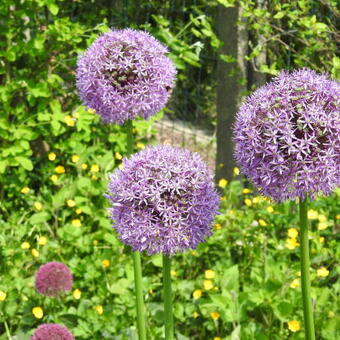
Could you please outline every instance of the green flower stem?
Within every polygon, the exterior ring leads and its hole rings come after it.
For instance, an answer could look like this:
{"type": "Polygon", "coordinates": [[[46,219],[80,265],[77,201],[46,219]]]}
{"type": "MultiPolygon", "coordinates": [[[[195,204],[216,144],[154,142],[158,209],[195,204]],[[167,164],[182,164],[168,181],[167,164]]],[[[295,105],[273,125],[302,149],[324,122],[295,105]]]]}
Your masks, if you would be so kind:
{"type": "MultiPolygon", "coordinates": [[[[137,327],[139,336],[139,340],[146,340],[146,331],[145,310],[143,296],[142,278],[141,259],[140,252],[136,251],[132,253],[134,268],[134,277],[135,287],[136,301],[137,323],[137,327]]],[[[133,124],[131,120],[126,121],[126,129],[127,135],[126,140],[127,152],[127,156],[130,156],[133,152],[133,124]]]]}
{"type": "Polygon", "coordinates": [[[308,222],[307,215],[308,205],[307,198],[303,199],[305,200],[300,199],[299,205],[300,215],[300,250],[301,272],[301,280],[302,296],[303,306],[304,320],[305,336],[306,340],[315,340],[315,334],[313,317],[312,304],[310,290],[311,285],[310,282],[309,270],[310,268],[309,249],[308,228],[308,222]]]}
{"type": "Polygon", "coordinates": [[[171,276],[171,260],[169,256],[163,255],[163,275],[164,297],[164,305],[165,327],[165,340],[174,340],[174,332],[173,327],[174,329],[173,320],[172,299],[171,276]]]}

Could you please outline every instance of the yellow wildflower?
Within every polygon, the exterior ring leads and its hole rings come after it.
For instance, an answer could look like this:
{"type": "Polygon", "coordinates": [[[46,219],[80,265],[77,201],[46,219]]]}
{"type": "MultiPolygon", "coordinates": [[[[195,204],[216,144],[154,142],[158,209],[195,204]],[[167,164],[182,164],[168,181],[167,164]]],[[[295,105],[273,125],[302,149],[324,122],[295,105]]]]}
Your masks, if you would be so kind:
{"type": "Polygon", "coordinates": [[[40,254],[38,250],[34,248],[31,250],[31,252],[32,256],[37,258],[37,256],[38,258],[40,254]]]}
{"type": "Polygon", "coordinates": [[[42,246],[47,244],[47,238],[44,236],[40,236],[38,239],[38,244],[42,246]]]}
{"type": "Polygon", "coordinates": [[[81,168],[84,170],[86,170],[88,166],[86,163],[82,163],[84,164],[81,164],[81,168]]]}
{"type": "Polygon", "coordinates": [[[272,206],[268,206],[266,209],[268,213],[273,213],[274,211],[273,207],[272,206]]]}
{"type": "Polygon", "coordinates": [[[26,242],[24,242],[21,244],[21,248],[24,249],[29,249],[30,247],[30,243],[26,242]]]}
{"type": "Polygon", "coordinates": [[[325,239],[326,238],[321,236],[319,239],[320,244],[321,243],[324,243],[325,239]]]}
{"type": "Polygon", "coordinates": [[[322,267],[318,269],[317,272],[317,276],[323,277],[327,277],[329,275],[329,271],[326,269],[328,268],[322,267]]]}
{"type": "Polygon", "coordinates": [[[80,219],[73,219],[72,222],[71,222],[74,227],[80,227],[82,225],[80,219]]]}
{"type": "Polygon", "coordinates": [[[300,285],[300,280],[296,278],[296,279],[293,280],[290,285],[291,286],[289,287],[294,289],[299,287],[300,285]]]}
{"type": "Polygon", "coordinates": [[[219,337],[214,337],[214,339],[212,340],[221,340],[221,338],[219,337]]]}
{"type": "Polygon", "coordinates": [[[122,163],[118,165],[119,170],[120,169],[123,169],[124,167],[124,165],[122,163]]]}
{"type": "Polygon", "coordinates": [[[205,271],[205,278],[208,279],[214,279],[215,277],[215,272],[213,270],[209,269],[205,271]]]}
{"type": "Polygon", "coordinates": [[[74,200],[70,199],[68,200],[67,201],[67,206],[72,208],[73,207],[77,204],[76,203],[74,200]]]}
{"type": "Polygon", "coordinates": [[[319,222],[318,225],[318,230],[323,230],[327,229],[329,225],[330,225],[328,221],[321,221],[323,222],[319,222]]]}
{"type": "Polygon", "coordinates": [[[73,163],[77,163],[80,159],[81,158],[77,155],[73,155],[71,159],[73,163]]]}
{"type": "Polygon", "coordinates": [[[77,213],[75,214],[79,214],[78,215],[82,213],[82,209],[81,208],[77,208],[75,212],[77,213]]]}
{"type": "Polygon", "coordinates": [[[102,259],[102,266],[106,268],[110,266],[110,261],[108,259],[104,259],[103,261],[102,259]]]}
{"type": "Polygon", "coordinates": [[[104,310],[103,311],[103,307],[101,305],[97,305],[95,308],[97,313],[100,315],[102,315],[104,310]]]}
{"type": "Polygon", "coordinates": [[[55,172],[59,174],[61,174],[65,173],[65,169],[64,166],[60,165],[59,165],[55,168],[55,172]]]}
{"type": "Polygon", "coordinates": [[[74,112],[73,115],[73,117],[78,118],[80,117],[80,113],[78,112],[74,112]]]}
{"type": "Polygon", "coordinates": [[[4,301],[6,299],[7,295],[4,291],[0,290],[0,301],[4,301]]]}
{"type": "Polygon", "coordinates": [[[228,182],[226,179],[223,178],[219,180],[218,185],[219,187],[224,188],[227,186],[228,182]]]}
{"type": "Polygon", "coordinates": [[[222,228],[221,224],[217,223],[214,225],[214,226],[216,230],[220,230],[222,228]]]}
{"type": "Polygon", "coordinates": [[[175,270],[171,270],[170,273],[171,277],[176,277],[177,276],[177,272],[175,270]]]}
{"type": "Polygon", "coordinates": [[[318,212],[312,209],[309,209],[307,215],[309,220],[313,220],[318,219],[318,212]]]}
{"type": "Polygon", "coordinates": [[[331,318],[332,318],[336,315],[335,314],[333,311],[329,311],[328,313],[328,317],[331,318]]]}
{"type": "Polygon", "coordinates": [[[252,201],[250,199],[246,198],[244,201],[244,204],[247,206],[251,206],[252,205],[252,201]]]}
{"type": "Polygon", "coordinates": [[[262,197],[261,196],[257,196],[253,198],[252,202],[255,204],[260,203],[262,201],[262,197]]]}
{"type": "Polygon", "coordinates": [[[340,214],[338,214],[337,216],[336,214],[336,219],[339,220],[340,218],[340,214]]]}
{"type": "Polygon", "coordinates": [[[96,164],[95,164],[91,166],[90,172],[91,172],[95,173],[99,171],[99,166],[96,164]]]}
{"type": "Polygon", "coordinates": [[[211,312],[210,315],[213,320],[218,320],[220,317],[220,313],[216,312],[211,312]]]}
{"type": "Polygon", "coordinates": [[[117,160],[121,160],[123,157],[119,152],[115,152],[115,157],[117,160]]]}
{"type": "Polygon", "coordinates": [[[299,246],[299,244],[295,238],[289,238],[287,239],[286,240],[285,247],[289,249],[290,250],[292,250],[299,246]]]}
{"type": "Polygon", "coordinates": [[[234,176],[238,176],[240,173],[240,172],[239,168],[235,167],[233,170],[233,172],[234,176]]]}
{"type": "Polygon", "coordinates": [[[199,314],[195,311],[193,314],[193,316],[195,319],[198,318],[199,314]]]}
{"type": "Polygon", "coordinates": [[[204,285],[204,289],[207,290],[209,290],[213,288],[214,286],[212,281],[210,280],[204,280],[203,285],[204,285]]]}
{"type": "Polygon", "coordinates": [[[242,191],[242,194],[248,194],[252,192],[250,189],[246,188],[245,187],[242,191]]]}
{"type": "Polygon", "coordinates": [[[34,205],[34,209],[35,207],[36,211],[41,211],[42,209],[42,204],[39,202],[35,202],[34,205]]]}
{"type": "Polygon", "coordinates": [[[90,108],[86,111],[89,111],[87,112],[93,114],[97,111],[95,109],[90,108]]]}
{"type": "Polygon", "coordinates": [[[58,176],[54,174],[50,177],[50,179],[52,182],[56,182],[58,180],[58,176]]]}
{"type": "Polygon", "coordinates": [[[66,125],[72,127],[75,125],[75,119],[70,116],[71,115],[66,115],[64,118],[66,125]]]}
{"type": "Polygon", "coordinates": [[[195,300],[199,300],[197,299],[201,298],[202,294],[202,290],[198,289],[194,291],[193,293],[193,297],[195,300]]]}
{"type": "Polygon", "coordinates": [[[267,226],[267,224],[263,219],[259,219],[258,221],[259,225],[263,227],[266,226],[267,226]]]}
{"type": "Polygon", "coordinates": [[[296,332],[300,330],[301,329],[300,322],[296,320],[292,320],[288,322],[288,329],[293,332],[296,332]]]}
{"type": "Polygon", "coordinates": [[[79,300],[81,297],[81,291],[79,289],[75,289],[73,292],[73,295],[74,299],[79,300]]]}
{"type": "Polygon", "coordinates": [[[296,238],[298,236],[298,232],[296,228],[289,228],[288,231],[288,236],[291,238],[296,238]]]}
{"type": "Polygon", "coordinates": [[[26,194],[30,191],[30,188],[28,187],[24,187],[21,189],[21,193],[26,194]]]}
{"type": "Polygon", "coordinates": [[[53,152],[52,152],[48,154],[48,158],[50,161],[54,161],[56,158],[56,154],[53,152]]]}
{"type": "Polygon", "coordinates": [[[34,307],[32,310],[33,315],[38,319],[44,318],[43,317],[43,309],[40,307],[34,307]]]}
{"type": "Polygon", "coordinates": [[[195,250],[191,252],[192,255],[197,256],[198,256],[198,252],[195,250]]]}
{"type": "Polygon", "coordinates": [[[138,149],[144,149],[145,148],[145,144],[140,142],[139,141],[136,145],[138,149]]]}
{"type": "Polygon", "coordinates": [[[92,174],[91,179],[96,180],[99,178],[95,175],[93,175],[92,174]]]}
{"type": "Polygon", "coordinates": [[[319,222],[326,222],[327,221],[327,217],[324,215],[320,214],[319,216],[318,214],[318,218],[319,222]]]}

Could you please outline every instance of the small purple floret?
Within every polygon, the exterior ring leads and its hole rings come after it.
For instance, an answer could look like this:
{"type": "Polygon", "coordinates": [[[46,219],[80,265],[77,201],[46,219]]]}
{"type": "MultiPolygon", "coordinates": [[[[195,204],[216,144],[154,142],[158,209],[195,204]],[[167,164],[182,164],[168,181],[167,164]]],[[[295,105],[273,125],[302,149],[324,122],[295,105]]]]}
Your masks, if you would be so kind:
{"type": "Polygon", "coordinates": [[[74,339],[73,335],[69,332],[67,328],[58,324],[43,324],[37,328],[35,332],[31,338],[31,340],[74,340],[74,339]]]}
{"type": "Polygon", "coordinates": [[[116,123],[120,124],[129,119],[133,119],[137,116],[147,118],[157,113],[166,105],[174,85],[176,70],[170,59],[165,55],[168,51],[166,47],[147,32],[130,29],[115,29],[107,32],[96,39],[83,55],[79,57],[77,67],[77,86],[81,100],[90,108],[95,109],[105,123],[116,123]]]}
{"type": "Polygon", "coordinates": [[[149,254],[162,253],[168,255],[183,251],[189,248],[194,248],[207,237],[211,234],[211,225],[219,205],[219,198],[213,183],[213,176],[201,159],[199,155],[183,149],[162,145],[164,146],[149,147],[133,155],[128,159],[123,159],[123,168],[115,171],[110,177],[110,182],[108,188],[108,197],[112,206],[109,210],[114,223],[114,227],[125,244],[129,245],[136,251],[145,251],[149,254]]]}
{"type": "Polygon", "coordinates": [[[58,262],[50,262],[41,266],[38,270],[35,277],[35,284],[37,292],[45,296],[55,297],[61,295],[67,291],[71,290],[73,282],[73,278],[71,272],[65,264],[58,262]]]}
{"type": "Polygon", "coordinates": [[[269,83],[255,91],[252,95],[247,98],[237,114],[234,130],[235,156],[244,174],[250,178],[263,194],[271,197],[278,202],[289,199],[302,198],[306,196],[313,198],[320,193],[328,196],[340,182],[340,83],[333,80],[329,80],[327,75],[317,73],[308,69],[300,69],[289,73],[284,71],[269,83]]]}

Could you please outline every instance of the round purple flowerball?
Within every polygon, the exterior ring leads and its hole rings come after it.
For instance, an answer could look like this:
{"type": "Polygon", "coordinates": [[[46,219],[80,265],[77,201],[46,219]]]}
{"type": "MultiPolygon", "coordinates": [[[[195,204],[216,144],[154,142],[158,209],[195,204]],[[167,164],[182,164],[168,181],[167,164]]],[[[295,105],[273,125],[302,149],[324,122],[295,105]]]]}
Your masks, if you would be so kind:
{"type": "Polygon", "coordinates": [[[133,119],[137,116],[147,118],[158,112],[166,105],[175,82],[176,70],[170,59],[166,56],[167,48],[147,32],[130,29],[115,29],[107,32],[96,39],[83,55],[79,57],[77,67],[77,87],[81,99],[88,107],[95,109],[105,123],[115,123],[122,124],[125,120],[133,119]]]}
{"type": "Polygon", "coordinates": [[[328,196],[340,182],[340,86],[339,82],[328,79],[327,75],[317,73],[307,68],[296,70],[291,73],[283,71],[270,82],[256,90],[252,95],[246,98],[237,115],[234,130],[235,156],[244,174],[248,176],[263,194],[271,197],[279,202],[289,199],[312,197],[320,193],[328,196]]]}
{"type": "Polygon", "coordinates": [[[123,168],[115,171],[110,177],[107,196],[112,206],[109,210],[114,223],[114,227],[118,233],[122,242],[130,246],[136,251],[145,251],[149,254],[162,253],[167,255],[193,248],[211,234],[211,225],[219,205],[219,198],[213,183],[213,176],[198,154],[183,149],[162,145],[164,146],[149,147],[133,155],[128,159],[123,159],[123,168]]]}
{"type": "Polygon", "coordinates": [[[73,278],[71,272],[65,264],[58,262],[50,262],[41,266],[38,270],[35,277],[35,286],[38,293],[45,296],[55,297],[61,295],[67,291],[71,290],[73,282],[73,278]]]}
{"type": "Polygon", "coordinates": [[[74,340],[74,339],[73,335],[69,332],[67,328],[58,324],[42,324],[37,328],[35,332],[31,338],[31,340],[74,340]]]}

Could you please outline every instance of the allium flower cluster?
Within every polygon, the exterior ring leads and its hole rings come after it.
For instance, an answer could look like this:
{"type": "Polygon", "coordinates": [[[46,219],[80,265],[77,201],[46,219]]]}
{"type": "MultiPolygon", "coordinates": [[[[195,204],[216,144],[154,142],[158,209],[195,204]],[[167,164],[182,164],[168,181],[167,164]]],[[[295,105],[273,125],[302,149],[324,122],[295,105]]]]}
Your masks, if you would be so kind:
{"type": "Polygon", "coordinates": [[[145,251],[149,254],[162,253],[168,255],[183,251],[188,248],[194,248],[211,233],[211,224],[219,206],[219,197],[214,187],[212,175],[197,153],[192,153],[187,150],[165,146],[149,147],[135,154],[129,159],[123,159],[123,168],[117,170],[111,175],[108,190],[108,197],[112,206],[110,210],[111,216],[114,221],[114,227],[125,244],[129,245],[136,251],[145,251]]]}
{"type": "Polygon", "coordinates": [[[72,289],[73,279],[71,272],[65,264],[58,262],[50,262],[41,266],[38,270],[35,277],[35,284],[37,292],[45,296],[55,297],[60,295],[72,289]]]}
{"type": "Polygon", "coordinates": [[[300,69],[289,73],[284,71],[269,83],[255,91],[251,96],[247,98],[237,115],[234,130],[235,152],[236,159],[245,174],[250,178],[263,194],[270,196],[277,201],[281,201],[308,196],[312,198],[319,193],[330,194],[340,181],[340,84],[309,69],[300,69]]]}
{"type": "Polygon", "coordinates": [[[77,86],[81,100],[89,107],[96,110],[104,122],[121,124],[125,121],[140,116],[146,119],[158,112],[166,105],[173,87],[176,73],[176,69],[170,59],[166,56],[167,48],[148,33],[131,29],[111,30],[97,38],[94,42],[78,60],[77,71],[77,86]]]}
{"type": "Polygon", "coordinates": [[[74,340],[74,339],[73,335],[69,332],[67,328],[58,324],[41,324],[43,325],[39,326],[31,338],[31,340],[74,340]]]}

